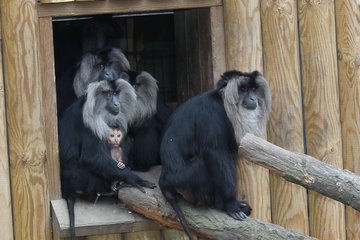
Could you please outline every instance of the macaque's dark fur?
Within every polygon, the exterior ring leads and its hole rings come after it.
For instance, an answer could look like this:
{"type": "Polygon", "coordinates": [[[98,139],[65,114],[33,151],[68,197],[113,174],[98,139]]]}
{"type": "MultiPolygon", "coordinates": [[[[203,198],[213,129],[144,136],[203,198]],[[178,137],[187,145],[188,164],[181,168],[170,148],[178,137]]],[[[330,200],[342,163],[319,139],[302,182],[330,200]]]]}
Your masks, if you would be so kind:
{"type": "Polygon", "coordinates": [[[160,164],[160,157],[159,152],[163,129],[172,111],[169,107],[160,101],[157,101],[157,94],[158,88],[156,80],[148,73],[144,71],[139,73],[130,70],[129,75],[129,81],[136,91],[138,103],[137,103],[135,120],[130,125],[128,135],[132,140],[132,145],[131,152],[129,156],[129,166],[133,169],[142,171],[146,171],[153,166],[160,164]]]}
{"type": "Polygon", "coordinates": [[[116,127],[120,126],[126,130],[127,121],[131,121],[133,116],[136,102],[136,95],[134,90],[129,83],[121,79],[112,82],[106,81],[96,82],[90,84],[86,95],[79,98],[65,111],[60,122],[59,135],[61,173],[62,195],[67,201],[70,215],[71,238],[75,240],[74,219],[74,206],[75,196],[80,193],[81,196],[89,200],[94,200],[98,193],[105,193],[110,192],[110,186],[113,181],[119,180],[136,187],[143,191],[142,187],[148,187],[153,188],[155,185],[142,179],[128,169],[119,169],[116,162],[112,159],[109,146],[107,143],[106,138],[111,130],[110,127],[116,127]],[[104,98],[101,94],[102,91],[110,90],[119,91],[118,99],[121,103],[120,112],[116,115],[109,113],[105,108],[104,98]]]}
{"type": "Polygon", "coordinates": [[[251,208],[246,201],[237,201],[236,186],[237,181],[236,174],[236,156],[240,139],[248,132],[258,135],[265,130],[271,105],[271,97],[269,88],[265,79],[259,72],[244,73],[236,71],[230,71],[224,73],[217,85],[216,89],[196,96],[190,99],[178,108],[170,118],[161,144],[160,154],[163,167],[159,181],[159,185],[165,197],[176,212],[185,231],[191,240],[191,235],[184,216],[177,203],[178,198],[181,197],[196,205],[206,205],[226,212],[235,219],[241,220],[251,213],[251,208]],[[257,96],[256,109],[252,110],[246,109],[243,105],[244,94],[240,89],[243,84],[250,90],[256,89],[257,96]]]}

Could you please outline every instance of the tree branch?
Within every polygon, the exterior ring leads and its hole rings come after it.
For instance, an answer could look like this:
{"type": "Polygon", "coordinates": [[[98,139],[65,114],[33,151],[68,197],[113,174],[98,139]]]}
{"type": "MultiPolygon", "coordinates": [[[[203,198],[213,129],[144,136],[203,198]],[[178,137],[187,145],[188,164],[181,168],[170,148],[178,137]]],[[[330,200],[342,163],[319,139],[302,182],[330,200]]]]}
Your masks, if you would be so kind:
{"type": "Polygon", "coordinates": [[[350,171],[341,169],[329,164],[327,164],[312,157],[304,154],[292,152],[285,150],[251,134],[246,134],[241,141],[238,153],[248,160],[252,162],[274,171],[288,181],[301,185],[309,189],[320,193],[328,197],[350,206],[359,211],[360,211],[360,177],[350,171]]]}
{"type": "MultiPolygon", "coordinates": [[[[193,207],[184,202],[179,202],[180,206],[183,211],[193,233],[199,236],[210,239],[254,239],[271,240],[275,239],[280,240],[299,239],[315,239],[313,238],[304,236],[299,233],[287,230],[281,226],[263,222],[249,218],[243,221],[238,221],[233,219],[224,213],[213,209],[193,207]]],[[[142,193],[137,188],[124,188],[119,191],[119,198],[128,208],[149,218],[157,221],[165,226],[182,230],[175,213],[163,197],[159,188],[153,189],[146,189],[146,193],[142,193]]],[[[161,168],[162,167],[156,167],[145,173],[137,173],[144,178],[157,184],[161,168]]]]}

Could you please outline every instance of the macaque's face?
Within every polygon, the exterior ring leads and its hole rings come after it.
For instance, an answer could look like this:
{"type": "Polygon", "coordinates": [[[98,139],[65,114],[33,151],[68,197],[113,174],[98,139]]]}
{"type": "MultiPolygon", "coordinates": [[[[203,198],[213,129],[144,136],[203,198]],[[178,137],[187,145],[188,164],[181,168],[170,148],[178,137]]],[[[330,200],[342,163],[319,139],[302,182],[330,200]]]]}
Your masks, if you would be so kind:
{"type": "Polygon", "coordinates": [[[112,133],[110,134],[108,138],[108,142],[111,147],[119,147],[122,139],[123,137],[123,132],[119,129],[114,129],[112,133]]]}

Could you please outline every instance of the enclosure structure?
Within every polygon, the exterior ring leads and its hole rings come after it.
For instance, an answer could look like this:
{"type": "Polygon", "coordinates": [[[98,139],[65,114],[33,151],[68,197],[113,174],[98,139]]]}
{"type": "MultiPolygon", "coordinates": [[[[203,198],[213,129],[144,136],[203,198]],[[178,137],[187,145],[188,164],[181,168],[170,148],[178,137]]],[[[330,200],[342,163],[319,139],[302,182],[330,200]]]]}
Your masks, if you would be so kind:
{"type": "MultiPolygon", "coordinates": [[[[57,24],[69,17],[74,19],[87,18],[103,14],[126,18],[126,42],[131,43],[129,36],[135,36],[133,29],[138,19],[166,13],[172,20],[173,47],[166,49],[173,58],[170,66],[162,68],[161,73],[165,73],[164,69],[172,69],[164,75],[171,90],[167,101],[178,104],[195,94],[211,88],[220,74],[227,69],[237,69],[243,71],[261,70],[268,79],[272,91],[273,107],[266,137],[269,141],[289,150],[306,153],[324,161],[360,174],[360,106],[360,6],[357,0],[292,1],[252,0],[123,0],[76,1],[62,0],[1,0],[1,47],[0,116],[0,204],[1,208],[0,227],[3,239],[58,239],[57,234],[52,235],[50,200],[61,199],[59,171],[57,125],[56,60],[60,53],[55,52],[57,24]]],[[[251,217],[275,223],[320,239],[360,239],[360,213],[335,201],[285,181],[274,174],[245,161],[241,161],[239,169],[239,197],[245,197],[255,209],[251,217]]],[[[112,233],[108,235],[83,237],[87,239],[138,239],[181,238],[175,233],[155,227],[153,231],[132,233],[112,233]]],[[[136,52],[128,43],[128,52],[136,52]]],[[[69,35],[70,40],[77,41],[73,35],[69,35]]],[[[153,59],[157,56],[149,54],[148,58],[153,59]]],[[[161,29],[164,25],[156,26],[161,29]]]]}

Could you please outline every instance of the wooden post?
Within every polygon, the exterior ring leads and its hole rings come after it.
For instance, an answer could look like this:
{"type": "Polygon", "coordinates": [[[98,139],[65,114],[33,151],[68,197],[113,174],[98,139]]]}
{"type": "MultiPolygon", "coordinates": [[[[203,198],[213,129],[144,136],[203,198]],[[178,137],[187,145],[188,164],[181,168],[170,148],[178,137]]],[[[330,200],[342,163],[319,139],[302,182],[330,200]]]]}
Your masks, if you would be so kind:
{"type": "MultiPolygon", "coordinates": [[[[333,0],[321,1],[313,1],[299,0],[298,7],[302,67],[304,102],[304,113],[306,133],[306,145],[308,154],[327,163],[332,164],[338,167],[342,168],[343,164],[342,159],[342,152],[339,108],[336,54],[335,15],[333,0]]],[[[345,229],[345,221],[344,206],[340,203],[325,197],[316,192],[309,192],[310,226],[310,234],[320,239],[335,240],[346,238],[345,229]]]]}
{"type": "Polygon", "coordinates": [[[49,184],[49,195],[51,200],[61,198],[60,169],[58,145],[58,141],[57,120],[55,74],[54,51],[53,42],[52,19],[53,18],[47,17],[39,19],[40,52],[41,66],[40,65],[41,73],[41,86],[43,94],[42,103],[43,113],[44,137],[47,151],[46,152],[46,157],[47,177],[49,184]]]}
{"type": "MultiPolygon", "coordinates": [[[[347,0],[336,0],[336,6],[337,45],[338,51],[338,62],[341,114],[344,167],[360,175],[360,86],[360,14],[359,7],[355,1],[347,0]]],[[[346,222],[347,240],[353,240],[360,239],[360,212],[350,207],[346,207],[346,222]]]]}
{"type": "Polygon", "coordinates": [[[210,7],[210,22],[211,30],[210,34],[212,46],[212,57],[211,55],[212,63],[212,69],[213,85],[219,80],[221,75],[226,71],[226,64],[225,49],[224,26],[223,9],[222,5],[217,7],[210,7]]]}
{"type": "MultiPolygon", "coordinates": [[[[261,25],[260,18],[260,4],[258,0],[227,0],[223,1],[224,13],[225,47],[226,61],[228,70],[235,69],[243,71],[250,71],[257,70],[262,71],[262,56],[261,25]]],[[[253,209],[251,216],[255,218],[270,222],[271,221],[270,202],[270,194],[269,171],[263,168],[249,162],[240,160],[238,188],[239,190],[239,198],[245,197],[249,202],[253,209]]],[[[267,135],[264,132],[264,137],[267,135]]]]}
{"type": "MultiPolygon", "coordinates": [[[[292,151],[300,152],[304,152],[303,133],[302,101],[301,90],[299,50],[298,45],[297,8],[296,1],[288,1],[282,0],[278,1],[264,0],[261,3],[262,32],[264,59],[264,74],[267,78],[272,92],[272,110],[268,126],[268,140],[279,146],[292,151]]],[[[309,231],[307,199],[307,192],[303,187],[290,183],[273,173],[270,174],[271,183],[271,192],[272,222],[308,235],[309,231]]]]}
{"type": "MultiPolygon", "coordinates": [[[[2,45],[0,45],[0,157],[0,207],[1,211],[0,218],[0,227],[1,237],[5,239],[13,240],[13,222],[12,211],[10,177],[8,150],[7,127],[6,119],[5,102],[4,88],[3,69],[2,49],[2,45]]],[[[1,37],[1,30],[0,32],[0,39],[1,37]]]]}
{"type": "Polygon", "coordinates": [[[37,4],[37,0],[0,0],[2,29],[3,36],[6,107],[8,119],[8,128],[11,168],[11,176],[15,239],[19,240],[26,239],[51,239],[50,208],[49,191],[46,170],[46,148],[44,138],[44,126],[42,122],[42,91],[38,53],[39,45],[38,29],[37,4]]]}

